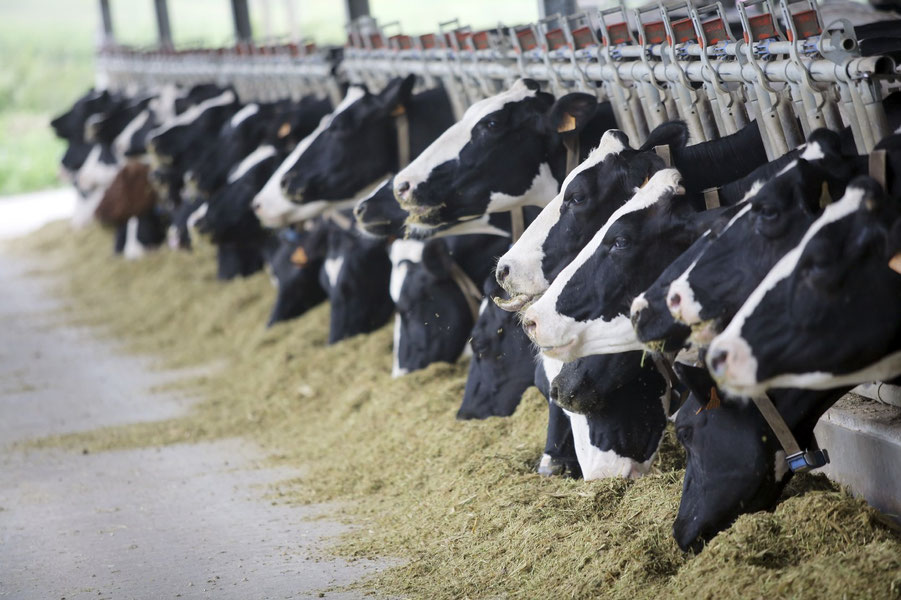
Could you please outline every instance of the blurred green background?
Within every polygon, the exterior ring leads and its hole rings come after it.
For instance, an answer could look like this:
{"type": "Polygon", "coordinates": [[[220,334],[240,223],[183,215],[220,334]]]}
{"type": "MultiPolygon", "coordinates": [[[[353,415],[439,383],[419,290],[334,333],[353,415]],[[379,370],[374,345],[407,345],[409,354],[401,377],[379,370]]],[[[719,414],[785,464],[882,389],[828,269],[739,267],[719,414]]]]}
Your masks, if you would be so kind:
{"type": "MultiPolygon", "coordinates": [[[[0,195],[19,193],[58,185],[57,166],[64,147],[53,135],[49,125],[51,117],[62,112],[93,83],[93,51],[99,27],[99,13],[97,0],[0,0],[0,195]]],[[[400,19],[404,32],[419,33],[436,30],[439,22],[459,17],[462,23],[478,28],[494,27],[503,18],[509,25],[537,20],[537,2],[533,0],[370,0],[370,12],[383,23],[400,19]]],[[[226,0],[169,0],[170,25],[176,45],[196,44],[217,45],[229,42],[233,34],[230,2],[226,0]]],[[[300,35],[316,39],[320,44],[341,43],[344,39],[344,3],[340,0],[293,0],[300,35]]],[[[117,42],[139,45],[153,44],[157,37],[152,0],[110,0],[117,42]]],[[[278,37],[289,34],[286,0],[269,0],[267,12],[265,0],[250,0],[252,25],[257,39],[263,36],[268,22],[271,35],[278,37]]]]}

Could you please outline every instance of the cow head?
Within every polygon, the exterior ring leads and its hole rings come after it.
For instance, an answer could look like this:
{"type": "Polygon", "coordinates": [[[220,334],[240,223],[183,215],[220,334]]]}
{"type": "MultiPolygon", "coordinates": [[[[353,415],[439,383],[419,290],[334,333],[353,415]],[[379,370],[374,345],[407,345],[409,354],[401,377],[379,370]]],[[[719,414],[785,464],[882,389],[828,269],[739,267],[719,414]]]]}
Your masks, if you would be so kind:
{"type": "Polygon", "coordinates": [[[591,354],[615,353],[642,349],[627,315],[632,301],[673,260],[693,242],[703,224],[683,196],[679,172],[673,168],[659,171],[626,203],[616,210],[604,226],[558,276],[544,295],[527,309],[523,316],[523,327],[544,354],[566,361],[591,354]]]}
{"type": "Polygon", "coordinates": [[[220,90],[219,94],[195,104],[171,120],[150,132],[148,143],[148,150],[159,163],[166,165],[179,163],[183,155],[190,149],[197,146],[197,141],[215,135],[223,123],[238,110],[237,97],[233,89],[220,90]]]}
{"type": "MultiPolygon", "coordinates": [[[[707,408],[714,394],[723,399],[706,369],[676,363],[675,368],[680,378],[692,391],[676,418],[676,436],[686,451],[687,462],[679,511],[672,531],[680,548],[697,552],[714,536],[731,525],[740,514],[773,509],[791,475],[785,460],[785,454],[772,431],[753,403],[725,399],[715,408],[707,408]]],[[[801,390],[778,390],[769,396],[802,448],[808,448],[813,438],[813,429],[820,416],[843,392],[813,392],[801,390]]]]}
{"type": "Polygon", "coordinates": [[[555,196],[563,174],[564,161],[563,142],[565,136],[575,139],[597,111],[596,97],[579,93],[566,95],[555,102],[553,96],[540,91],[536,81],[525,79],[518,81],[508,90],[473,104],[459,121],[448,129],[395,177],[394,191],[402,208],[410,213],[406,225],[413,236],[426,237],[440,227],[525,205],[544,205],[555,196]]]}
{"type": "Polygon", "coordinates": [[[393,176],[383,182],[372,194],[360,200],[354,208],[354,215],[361,230],[368,235],[383,238],[394,236],[395,237],[403,237],[404,224],[407,214],[399,205],[393,193],[393,176]]]}
{"type": "Polygon", "coordinates": [[[503,311],[487,299],[500,292],[493,275],[489,275],[483,288],[486,299],[482,301],[479,316],[472,330],[470,343],[473,353],[461,406],[457,413],[457,419],[485,418],[491,416],[509,416],[513,413],[526,389],[533,384],[535,369],[531,344],[521,327],[515,314],[503,311]]]}
{"type": "Polygon", "coordinates": [[[277,290],[276,301],[270,313],[267,326],[271,326],[278,322],[289,320],[299,316],[326,299],[326,294],[319,282],[319,273],[325,258],[327,235],[327,227],[321,224],[309,231],[298,231],[287,229],[280,232],[279,244],[269,259],[270,273],[274,280],[277,290]]]}
{"type": "Polygon", "coordinates": [[[901,303],[897,302],[901,294],[901,212],[895,200],[887,200],[878,184],[867,176],[852,180],[841,200],[829,206],[806,232],[798,245],[777,262],[743,304],[725,330],[712,341],[706,359],[711,372],[724,388],[739,395],[754,395],[773,387],[795,387],[819,389],[885,379],[901,375],[901,303]]]}
{"type": "Polygon", "coordinates": [[[505,310],[519,310],[543,293],[558,274],[576,255],[603,225],[615,210],[633,196],[634,190],[666,164],[651,150],[658,145],[676,145],[683,143],[687,135],[684,123],[668,123],[652,133],[645,145],[637,150],[630,148],[625,134],[618,130],[608,130],[602,137],[600,143],[579,166],[568,175],[559,193],[524,232],[522,236],[499,261],[497,269],[498,280],[508,294],[509,300],[498,300],[505,310]]]}

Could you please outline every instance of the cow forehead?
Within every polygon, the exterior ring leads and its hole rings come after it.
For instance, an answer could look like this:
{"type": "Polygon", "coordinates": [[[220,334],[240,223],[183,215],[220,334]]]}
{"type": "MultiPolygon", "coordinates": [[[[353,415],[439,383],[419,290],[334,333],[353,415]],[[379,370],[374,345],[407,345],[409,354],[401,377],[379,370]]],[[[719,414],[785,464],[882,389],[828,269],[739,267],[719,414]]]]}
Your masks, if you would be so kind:
{"type": "Polygon", "coordinates": [[[160,135],[174,128],[175,127],[191,123],[197,119],[205,112],[209,109],[230,104],[236,100],[235,92],[227,90],[219,95],[194,105],[183,113],[174,117],[167,122],[151,132],[151,137],[160,135]]]}
{"type": "Polygon", "coordinates": [[[623,142],[621,138],[622,133],[618,130],[608,130],[603,135],[598,146],[589,153],[588,157],[567,175],[561,187],[560,197],[563,197],[569,184],[580,174],[598,165],[612,155],[621,153],[627,147],[623,142]]]}
{"type": "Polygon", "coordinates": [[[511,88],[494,96],[479,101],[469,107],[460,120],[449,128],[404,169],[399,173],[398,181],[425,176],[434,166],[456,159],[462,150],[471,140],[473,127],[484,117],[502,109],[508,104],[520,102],[537,94],[537,90],[529,89],[522,80],[518,80],[511,88]]]}
{"type": "Polygon", "coordinates": [[[389,256],[392,264],[392,268],[389,285],[389,291],[392,298],[396,303],[399,299],[407,273],[409,269],[409,263],[421,263],[423,250],[425,243],[417,240],[397,240],[391,245],[389,256]]]}
{"type": "Polygon", "coordinates": [[[230,124],[231,128],[235,128],[248,118],[259,112],[260,108],[258,104],[254,103],[249,103],[231,117],[230,124]]]}
{"type": "Polygon", "coordinates": [[[827,225],[843,219],[853,214],[860,208],[865,196],[865,191],[861,188],[849,187],[841,200],[826,207],[823,213],[809,228],[798,245],[779,260],[748,298],[721,335],[739,335],[744,324],[748,317],[754,313],[764,296],[780,282],[790,276],[794,270],[804,250],[814,236],[827,225]]]}

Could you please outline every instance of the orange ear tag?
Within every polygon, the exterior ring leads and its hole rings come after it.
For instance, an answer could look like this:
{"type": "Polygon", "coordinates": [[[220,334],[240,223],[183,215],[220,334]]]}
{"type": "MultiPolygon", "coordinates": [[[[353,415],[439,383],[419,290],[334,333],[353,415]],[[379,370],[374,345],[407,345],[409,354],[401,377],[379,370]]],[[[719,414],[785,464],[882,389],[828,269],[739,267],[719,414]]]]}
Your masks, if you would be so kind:
{"type": "Polygon", "coordinates": [[[303,247],[298,247],[293,253],[290,259],[292,263],[298,266],[305,266],[308,262],[308,257],[303,247]]]}
{"type": "Polygon", "coordinates": [[[281,139],[287,136],[291,131],[291,126],[289,122],[284,122],[280,127],[277,133],[277,138],[281,139]]]}

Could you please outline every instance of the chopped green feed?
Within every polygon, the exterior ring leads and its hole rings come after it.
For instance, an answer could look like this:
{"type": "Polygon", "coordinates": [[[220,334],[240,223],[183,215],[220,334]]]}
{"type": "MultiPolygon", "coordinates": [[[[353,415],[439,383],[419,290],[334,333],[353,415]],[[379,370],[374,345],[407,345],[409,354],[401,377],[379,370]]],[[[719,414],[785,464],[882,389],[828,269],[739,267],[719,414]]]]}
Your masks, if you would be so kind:
{"type": "Polygon", "coordinates": [[[744,515],[697,556],[681,554],[670,534],[681,491],[683,455],[668,431],[655,471],[636,482],[619,479],[591,482],[542,478],[533,473],[543,447],[547,405],[535,388],[528,389],[515,416],[468,423],[453,419],[465,384],[466,364],[438,364],[399,379],[390,379],[391,327],[327,347],[328,306],[321,306],[299,319],[266,330],[263,325],[275,295],[264,274],[228,283],[216,282],[212,249],[202,247],[193,253],[158,252],[136,263],[112,257],[110,237],[97,229],[74,233],[57,223],[15,244],[19,251],[41,255],[41,272],[54,278],[69,307],[64,317],[91,325],[124,342],[130,350],[155,356],[163,367],[199,368],[177,386],[198,400],[186,416],[163,422],[131,425],[39,440],[38,445],[54,445],[92,451],[243,435],[257,441],[278,461],[301,467],[304,477],[280,488],[296,502],[339,501],[340,517],[359,526],[339,539],[334,552],[345,557],[398,557],[399,563],[357,585],[390,596],[437,599],[450,598],[901,598],[901,534],[882,516],[820,476],[797,476],[775,512],[744,515]]]}

